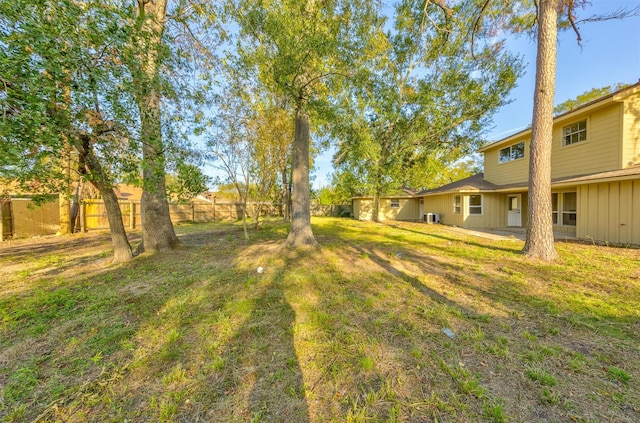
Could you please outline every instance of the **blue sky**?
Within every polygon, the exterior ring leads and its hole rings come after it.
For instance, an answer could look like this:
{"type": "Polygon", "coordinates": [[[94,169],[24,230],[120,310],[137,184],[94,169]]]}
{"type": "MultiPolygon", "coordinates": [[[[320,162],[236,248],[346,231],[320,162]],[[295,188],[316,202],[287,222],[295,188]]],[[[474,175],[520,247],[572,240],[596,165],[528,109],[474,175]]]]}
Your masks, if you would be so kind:
{"type": "MultiPolygon", "coordinates": [[[[640,15],[621,20],[587,23],[581,25],[582,46],[578,45],[573,31],[566,31],[559,34],[557,57],[557,68],[555,102],[557,104],[572,98],[592,88],[598,88],[619,83],[634,83],[640,81],[640,15]]],[[[489,141],[498,140],[525,128],[531,124],[535,75],[536,46],[535,41],[525,36],[507,39],[507,46],[512,52],[522,55],[526,66],[526,72],[510,95],[512,102],[499,110],[494,116],[494,125],[487,135],[489,141]]],[[[580,11],[579,16],[584,17],[603,14],[622,8],[630,9],[640,5],[640,0],[592,0],[592,6],[580,11]]],[[[316,158],[315,180],[311,183],[315,189],[330,183],[332,150],[328,150],[316,158]]]]}

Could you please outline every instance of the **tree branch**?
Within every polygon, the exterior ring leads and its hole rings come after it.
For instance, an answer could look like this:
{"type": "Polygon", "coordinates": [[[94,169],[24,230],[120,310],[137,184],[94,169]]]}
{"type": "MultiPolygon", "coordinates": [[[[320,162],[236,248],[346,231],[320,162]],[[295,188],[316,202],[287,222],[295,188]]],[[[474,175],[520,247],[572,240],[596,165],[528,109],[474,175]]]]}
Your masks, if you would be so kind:
{"type": "Polygon", "coordinates": [[[471,55],[474,60],[475,58],[475,35],[477,32],[479,24],[483,16],[483,15],[491,0],[485,0],[472,27],[471,36],[471,55]]]}

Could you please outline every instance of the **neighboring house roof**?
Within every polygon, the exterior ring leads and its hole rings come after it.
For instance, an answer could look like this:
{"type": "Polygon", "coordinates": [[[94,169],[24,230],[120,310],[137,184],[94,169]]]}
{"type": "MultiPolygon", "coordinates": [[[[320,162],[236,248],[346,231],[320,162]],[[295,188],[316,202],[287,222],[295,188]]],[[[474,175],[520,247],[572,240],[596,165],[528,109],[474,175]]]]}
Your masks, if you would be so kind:
{"type": "Polygon", "coordinates": [[[453,192],[471,192],[490,191],[494,191],[499,188],[499,186],[485,180],[484,177],[484,173],[479,173],[437,188],[421,191],[415,195],[418,196],[432,195],[453,192]]]}
{"type": "MultiPolygon", "coordinates": [[[[555,116],[553,120],[554,124],[570,118],[579,113],[589,110],[599,108],[613,102],[621,101],[624,98],[640,90],[640,82],[637,83],[610,94],[599,98],[590,102],[586,103],[564,113],[555,116]]],[[[501,145],[515,140],[531,133],[531,127],[528,128],[494,142],[488,144],[478,149],[478,152],[483,152],[501,145]]]]}
{"type": "Polygon", "coordinates": [[[411,188],[406,187],[402,187],[401,190],[405,196],[413,196],[417,194],[420,190],[418,190],[411,188]]]}
{"type": "Polygon", "coordinates": [[[122,184],[118,184],[114,186],[114,191],[119,200],[120,199],[135,201],[140,201],[142,196],[143,189],[140,187],[122,184]]]}

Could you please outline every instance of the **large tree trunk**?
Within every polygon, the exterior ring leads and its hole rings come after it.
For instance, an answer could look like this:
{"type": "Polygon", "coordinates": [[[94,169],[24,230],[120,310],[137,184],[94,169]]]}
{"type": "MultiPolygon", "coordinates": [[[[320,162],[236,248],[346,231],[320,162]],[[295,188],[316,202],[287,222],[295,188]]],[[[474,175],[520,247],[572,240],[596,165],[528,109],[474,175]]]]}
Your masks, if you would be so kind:
{"type": "Polygon", "coordinates": [[[141,223],[143,237],[142,246],[138,252],[145,251],[163,251],[172,249],[179,245],[179,241],[175,233],[170,217],[169,205],[166,195],[165,164],[162,139],[159,106],[159,95],[155,88],[151,93],[139,103],[142,118],[143,168],[144,189],[141,199],[141,223]]]}
{"type": "Polygon", "coordinates": [[[287,238],[287,245],[294,247],[307,246],[312,246],[317,244],[312,231],[310,220],[310,194],[309,169],[310,130],[308,113],[299,105],[296,110],[295,125],[295,131],[293,147],[292,178],[293,189],[292,196],[292,213],[291,228],[287,238]]]}
{"type": "Polygon", "coordinates": [[[379,222],[380,197],[378,190],[375,190],[374,195],[372,201],[372,220],[375,222],[379,222]]]}
{"type": "Polygon", "coordinates": [[[141,212],[143,240],[137,251],[160,251],[172,249],[179,245],[170,217],[169,205],[166,196],[165,165],[164,143],[162,137],[160,107],[159,67],[158,63],[167,4],[166,0],[139,1],[138,17],[141,21],[141,31],[138,48],[138,68],[132,72],[137,86],[136,98],[141,118],[141,136],[143,159],[143,182],[144,189],[141,200],[141,212]]]}
{"type": "Polygon", "coordinates": [[[239,195],[242,206],[242,216],[243,228],[244,240],[247,241],[249,240],[248,230],[247,223],[247,214],[248,192],[248,188],[249,186],[248,181],[245,180],[245,186],[246,191],[243,193],[242,189],[239,183],[235,182],[236,189],[239,195]]]}
{"type": "Polygon", "coordinates": [[[551,181],[551,155],[553,124],[553,108],[555,85],[557,33],[557,16],[558,0],[540,0],[538,4],[538,35],[535,90],[529,165],[529,194],[528,222],[525,245],[523,251],[527,257],[551,261],[558,257],[554,245],[552,215],[551,181]]]}
{"type": "Polygon", "coordinates": [[[105,207],[107,213],[114,252],[113,257],[113,262],[116,263],[128,261],[132,259],[133,255],[130,244],[127,238],[117,197],[107,175],[93,151],[88,136],[83,136],[82,139],[75,140],[75,146],[82,158],[90,174],[89,180],[92,184],[100,193],[104,201],[105,207]]]}
{"type": "Polygon", "coordinates": [[[290,221],[290,192],[289,185],[287,168],[286,164],[282,167],[281,171],[283,187],[282,197],[283,213],[283,217],[284,221],[290,221]]]}
{"type": "Polygon", "coordinates": [[[381,183],[382,177],[382,173],[379,165],[376,175],[374,191],[372,209],[372,220],[375,222],[379,222],[380,206],[380,199],[382,194],[381,183]]]}

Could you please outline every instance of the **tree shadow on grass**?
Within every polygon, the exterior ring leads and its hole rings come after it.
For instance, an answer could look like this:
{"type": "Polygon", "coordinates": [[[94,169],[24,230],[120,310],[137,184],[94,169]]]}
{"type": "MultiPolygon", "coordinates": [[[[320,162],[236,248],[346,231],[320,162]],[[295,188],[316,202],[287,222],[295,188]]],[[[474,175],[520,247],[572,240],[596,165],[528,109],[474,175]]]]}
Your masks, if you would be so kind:
{"type": "Polygon", "coordinates": [[[249,347],[253,355],[253,371],[247,375],[253,382],[248,404],[253,419],[286,421],[303,423],[310,421],[308,406],[305,397],[304,381],[293,341],[293,330],[296,317],[294,311],[285,298],[280,275],[276,275],[272,283],[264,289],[256,300],[254,309],[246,324],[238,331],[236,343],[243,348],[249,347]],[[251,341],[248,346],[242,339],[246,334],[251,341]]]}
{"type": "MultiPolygon", "coordinates": [[[[366,249],[356,246],[352,247],[362,255],[366,254],[371,260],[391,275],[399,278],[413,287],[415,290],[428,297],[434,302],[443,304],[459,310],[463,315],[472,317],[478,314],[464,307],[460,304],[452,300],[429,288],[419,281],[415,276],[411,276],[403,271],[395,267],[386,259],[380,256],[370,249],[366,249]]],[[[435,268],[436,263],[435,263],[429,267],[435,268]]]]}
{"type": "MultiPolygon", "coordinates": [[[[216,299],[221,302],[216,308],[228,322],[232,331],[227,339],[216,324],[198,323],[202,329],[208,328],[211,339],[207,340],[220,355],[212,359],[211,353],[204,353],[211,358],[200,364],[205,369],[206,381],[201,383],[194,394],[201,407],[200,412],[193,414],[183,413],[184,417],[200,419],[204,421],[276,421],[305,423],[310,421],[303,376],[294,344],[294,326],[297,316],[285,297],[283,280],[287,267],[273,266],[263,274],[255,271],[260,254],[250,247],[237,255],[233,266],[236,275],[232,281],[225,282],[227,294],[220,298],[216,295],[209,299],[209,293],[202,301],[202,307],[216,299]],[[243,284],[237,279],[246,278],[243,284]]],[[[201,353],[189,353],[194,355],[196,360],[201,360],[201,353]]],[[[202,315],[207,312],[203,310],[198,313],[202,315]]]]}
{"type": "Polygon", "coordinates": [[[517,248],[510,248],[500,247],[493,245],[488,245],[463,239],[455,238],[428,232],[419,231],[402,227],[397,225],[390,224],[389,227],[395,229],[420,235],[425,236],[436,238],[446,241],[453,242],[461,242],[467,245],[489,250],[500,251],[516,254],[521,253],[521,249],[517,248]]]}

